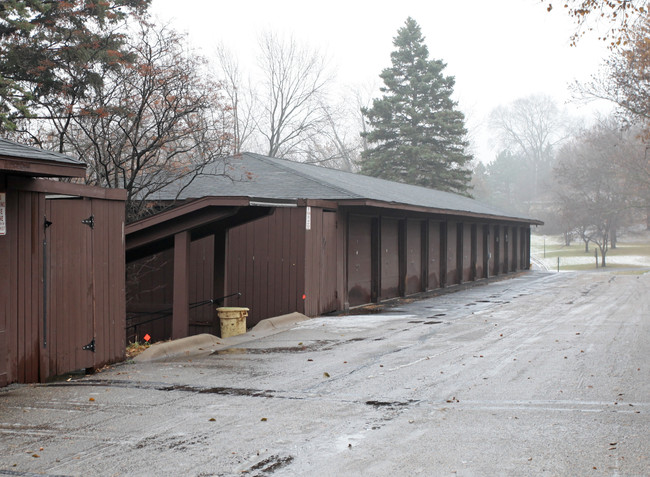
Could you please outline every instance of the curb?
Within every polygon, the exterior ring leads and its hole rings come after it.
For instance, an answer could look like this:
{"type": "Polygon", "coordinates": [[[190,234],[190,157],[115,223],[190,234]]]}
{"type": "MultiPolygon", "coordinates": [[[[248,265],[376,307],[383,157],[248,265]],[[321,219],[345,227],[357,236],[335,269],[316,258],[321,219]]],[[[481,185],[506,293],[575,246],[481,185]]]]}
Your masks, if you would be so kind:
{"type": "Polygon", "coordinates": [[[209,334],[201,334],[170,341],[156,343],[134,358],[135,363],[141,363],[183,357],[188,357],[211,353],[231,346],[255,340],[278,333],[300,322],[311,319],[300,313],[295,312],[270,318],[261,321],[245,334],[226,338],[222,338],[209,334]]]}

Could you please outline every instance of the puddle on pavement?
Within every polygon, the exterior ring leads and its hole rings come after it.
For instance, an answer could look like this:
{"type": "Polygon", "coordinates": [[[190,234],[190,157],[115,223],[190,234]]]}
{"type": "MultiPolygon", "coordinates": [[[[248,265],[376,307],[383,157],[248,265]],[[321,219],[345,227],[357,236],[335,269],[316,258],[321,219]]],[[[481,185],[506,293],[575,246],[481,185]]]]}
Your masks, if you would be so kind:
{"type": "Polygon", "coordinates": [[[212,394],[236,396],[265,397],[268,398],[275,397],[275,391],[269,390],[261,390],[242,388],[220,387],[205,388],[186,385],[171,385],[167,386],[158,387],[157,390],[164,391],[174,391],[193,392],[199,394],[212,394]]]}
{"type": "Polygon", "coordinates": [[[418,402],[411,400],[405,402],[397,401],[387,401],[369,400],[365,402],[365,404],[376,408],[393,407],[403,407],[418,402]]]}
{"type": "Polygon", "coordinates": [[[245,348],[237,347],[214,351],[211,355],[215,356],[241,355],[245,354],[249,355],[268,354],[297,353],[321,351],[329,351],[335,346],[339,346],[348,343],[363,341],[366,338],[354,338],[342,341],[328,340],[323,340],[313,341],[307,344],[285,347],[259,348],[245,348]]]}
{"type": "Polygon", "coordinates": [[[375,306],[362,307],[350,309],[347,315],[353,316],[356,315],[362,315],[385,314],[404,314],[408,313],[407,311],[402,309],[396,308],[392,308],[388,306],[380,305],[373,305],[375,306]]]}

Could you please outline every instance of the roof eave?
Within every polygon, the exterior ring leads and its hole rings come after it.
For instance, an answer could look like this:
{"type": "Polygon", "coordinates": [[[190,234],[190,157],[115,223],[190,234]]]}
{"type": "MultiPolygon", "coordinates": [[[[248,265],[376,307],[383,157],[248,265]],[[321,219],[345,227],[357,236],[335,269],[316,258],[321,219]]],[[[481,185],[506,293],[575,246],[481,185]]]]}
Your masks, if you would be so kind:
{"type": "Polygon", "coordinates": [[[65,163],[54,161],[49,161],[38,159],[21,158],[8,156],[0,156],[0,171],[35,177],[55,177],[84,178],[86,174],[86,169],[87,165],[84,163],[65,163]]]}
{"type": "Polygon", "coordinates": [[[431,213],[443,215],[448,215],[472,217],[481,219],[498,220],[523,223],[534,225],[543,225],[543,222],[535,219],[507,216],[508,215],[488,214],[480,213],[455,209],[436,208],[412,205],[393,202],[389,202],[367,199],[351,199],[349,200],[341,200],[337,201],[339,206],[360,206],[400,210],[405,210],[417,212],[431,213]]]}

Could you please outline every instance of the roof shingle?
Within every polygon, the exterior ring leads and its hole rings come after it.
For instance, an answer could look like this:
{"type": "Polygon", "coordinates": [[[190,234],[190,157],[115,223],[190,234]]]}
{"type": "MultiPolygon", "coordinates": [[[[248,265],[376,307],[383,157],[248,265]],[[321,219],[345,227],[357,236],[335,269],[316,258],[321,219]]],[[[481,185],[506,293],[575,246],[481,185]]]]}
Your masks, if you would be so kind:
{"type": "Polygon", "coordinates": [[[252,199],[283,200],[313,199],[318,200],[340,200],[363,199],[410,206],[447,210],[451,212],[467,213],[494,216],[536,222],[535,220],[515,216],[475,200],[456,194],[413,185],[405,184],[338,170],[250,153],[243,154],[228,158],[225,163],[215,163],[207,168],[203,175],[196,178],[179,193],[186,184],[180,181],[156,194],[155,199],[162,200],[181,199],[190,199],[210,196],[217,197],[248,197],[252,199]]]}

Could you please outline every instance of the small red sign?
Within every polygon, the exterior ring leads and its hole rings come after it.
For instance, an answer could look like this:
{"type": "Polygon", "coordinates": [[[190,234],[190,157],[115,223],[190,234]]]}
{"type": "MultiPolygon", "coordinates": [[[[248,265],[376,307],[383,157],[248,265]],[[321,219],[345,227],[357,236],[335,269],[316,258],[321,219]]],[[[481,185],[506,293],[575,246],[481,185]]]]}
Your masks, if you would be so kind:
{"type": "Polygon", "coordinates": [[[146,335],[142,338],[147,342],[149,342],[151,338],[149,334],[144,334],[146,335]]]}

